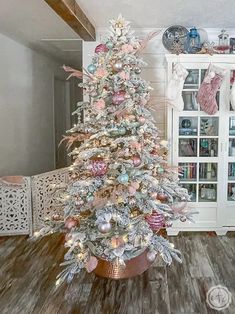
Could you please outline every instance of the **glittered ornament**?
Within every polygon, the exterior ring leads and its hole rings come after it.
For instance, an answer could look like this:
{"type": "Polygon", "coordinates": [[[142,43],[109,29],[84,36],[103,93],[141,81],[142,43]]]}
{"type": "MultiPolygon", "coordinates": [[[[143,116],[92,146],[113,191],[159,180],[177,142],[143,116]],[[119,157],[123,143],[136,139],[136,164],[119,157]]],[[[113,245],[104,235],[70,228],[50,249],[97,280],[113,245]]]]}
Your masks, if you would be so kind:
{"type": "Polygon", "coordinates": [[[139,123],[142,125],[145,123],[146,119],[142,116],[141,115],[138,119],[139,123]]]}
{"type": "Polygon", "coordinates": [[[115,72],[119,72],[120,71],[123,69],[123,63],[120,61],[116,61],[113,65],[112,67],[115,72]]]}
{"type": "Polygon", "coordinates": [[[136,67],[135,66],[134,71],[136,74],[140,74],[141,72],[141,68],[140,67],[136,67]]]}
{"type": "Polygon", "coordinates": [[[158,213],[154,211],[153,212],[153,213],[145,217],[146,222],[148,223],[150,227],[153,231],[157,231],[162,228],[165,227],[165,219],[163,215],[158,213]]]}
{"type": "Polygon", "coordinates": [[[96,66],[93,64],[89,64],[91,65],[88,65],[87,69],[89,73],[94,74],[96,70],[96,66]]]}
{"type": "Polygon", "coordinates": [[[92,159],[91,163],[89,168],[90,168],[93,175],[94,176],[102,176],[106,174],[107,170],[107,165],[105,161],[104,162],[103,158],[95,157],[97,158],[92,159]]]}
{"type": "Polygon", "coordinates": [[[112,100],[113,104],[118,105],[120,105],[125,99],[126,94],[125,91],[117,91],[119,92],[115,92],[112,97],[112,100]]]}
{"type": "Polygon", "coordinates": [[[128,182],[129,178],[128,174],[126,173],[122,174],[121,173],[118,177],[118,182],[122,184],[126,184],[128,182]]]}
{"type": "Polygon", "coordinates": [[[108,52],[108,50],[109,50],[105,44],[99,44],[95,49],[95,53],[98,53],[96,54],[101,53],[108,52]]]}
{"type": "Polygon", "coordinates": [[[125,135],[126,133],[126,128],[125,127],[122,127],[118,128],[118,131],[119,135],[125,135]]]}
{"type": "Polygon", "coordinates": [[[69,229],[69,230],[77,226],[78,226],[79,222],[79,220],[77,218],[73,217],[68,217],[67,219],[66,217],[65,224],[65,228],[69,229]]]}
{"type": "Polygon", "coordinates": [[[135,155],[131,157],[134,167],[138,167],[141,163],[142,162],[140,157],[138,156],[140,155],[135,155]]]}
{"type": "Polygon", "coordinates": [[[115,137],[119,135],[119,129],[115,129],[111,131],[110,130],[110,135],[113,137],[115,137]]]}
{"type": "Polygon", "coordinates": [[[168,196],[166,194],[162,193],[158,193],[156,199],[162,202],[166,202],[168,200],[168,196]]]}
{"type": "Polygon", "coordinates": [[[111,244],[112,248],[117,248],[125,244],[125,242],[122,236],[115,236],[111,238],[111,244]]]}
{"type": "Polygon", "coordinates": [[[94,195],[92,194],[88,194],[86,198],[86,199],[88,202],[92,202],[94,199],[94,195]]]}
{"type": "Polygon", "coordinates": [[[146,256],[148,261],[150,262],[154,262],[154,261],[156,258],[156,252],[151,250],[152,251],[148,251],[146,256]]]}
{"type": "Polygon", "coordinates": [[[105,222],[98,225],[98,230],[102,233],[104,234],[107,233],[111,230],[112,226],[110,222],[105,222]]]}
{"type": "Polygon", "coordinates": [[[106,46],[109,50],[113,48],[114,45],[113,42],[109,41],[106,43],[106,46]]]}
{"type": "Polygon", "coordinates": [[[164,168],[160,167],[159,168],[158,166],[157,171],[159,174],[163,174],[165,172],[164,168]]]}

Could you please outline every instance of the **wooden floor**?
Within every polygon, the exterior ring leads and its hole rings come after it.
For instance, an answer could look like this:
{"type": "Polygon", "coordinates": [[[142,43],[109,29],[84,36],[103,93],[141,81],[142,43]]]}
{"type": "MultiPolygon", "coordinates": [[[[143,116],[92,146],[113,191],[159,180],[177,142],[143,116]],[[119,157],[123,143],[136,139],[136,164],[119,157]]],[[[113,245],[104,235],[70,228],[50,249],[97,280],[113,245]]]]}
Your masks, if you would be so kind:
{"type": "Polygon", "coordinates": [[[195,313],[201,314],[212,313],[235,313],[235,300],[228,309],[222,312],[218,312],[208,308],[206,302],[206,292],[211,286],[219,284],[226,286],[235,297],[235,237],[233,233],[223,237],[217,237],[212,234],[199,234],[195,233],[181,235],[177,237],[172,237],[171,241],[184,253],[184,264],[175,263],[169,267],[165,267],[160,260],[150,269],[142,275],[133,279],[116,281],[99,278],[84,272],[69,286],[64,285],[61,289],[56,291],[54,284],[56,275],[59,271],[59,264],[63,259],[63,236],[55,235],[42,239],[34,244],[23,237],[8,237],[0,238],[0,314],[21,314],[35,313],[52,314],[56,313],[107,314],[120,313],[137,314],[141,313],[152,314],[175,314],[184,313],[188,314],[195,313]]]}

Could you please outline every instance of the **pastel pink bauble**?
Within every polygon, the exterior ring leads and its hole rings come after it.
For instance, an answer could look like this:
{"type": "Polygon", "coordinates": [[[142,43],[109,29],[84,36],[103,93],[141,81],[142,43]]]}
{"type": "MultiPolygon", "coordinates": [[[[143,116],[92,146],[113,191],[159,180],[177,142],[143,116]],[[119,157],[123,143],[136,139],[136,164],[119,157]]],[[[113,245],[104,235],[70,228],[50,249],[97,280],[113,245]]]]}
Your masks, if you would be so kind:
{"type": "Polygon", "coordinates": [[[146,119],[142,116],[141,115],[138,119],[138,121],[141,122],[139,123],[143,125],[145,123],[146,119]]]}
{"type": "Polygon", "coordinates": [[[105,108],[105,101],[102,99],[100,99],[96,101],[94,105],[96,106],[94,107],[98,110],[101,110],[105,108]]]}
{"type": "Polygon", "coordinates": [[[119,92],[115,92],[112,97],[112,100],[113,104],[118,105],[120,105],[125,99],[126,94],[125,91],[117,91],[119,92]]]}
{"type": "Polygon", "coordinates": [[[109,50],[105,44],[99,44],[95,49],[95,53],[99,53],[108,52],[108,50],[109,50]]]}
{"type": "Polygon", "coordinates": [[[96,72],[93,74],[97,77],[102,78],[108,75],[108,73],[106,69],[102,68],[98,68],[96,72]]]}
{"type": "Polygon", "coordinates": [[[123,52],[128,53],[133,52],[134,49],[132,45],[128,44],[124,44],[124,46],[123,44],[121,48],[123,52]]]}
{"type": "Polygon", "coordinates": [[[77,219],[73,217],[68,217],[65,221],[65,227],[70,230],[71,229],[77,226],[78,226],[79,222],[78,219],[77,219]]]}
{"type": "Polygon", "coordinates": [[[141,163],[142,162],[140,157],[138,156],[140,155],[134,155],[133,157],[132,155],[132,159],[131,157],[134,167],[138,167],[141,163]]]}
{"type": "Polygon", "coordinates": [[[131,184],[128,188],[129,193],[132,195],[134,195],[136,192],[135,186],[134,188],[131,184]]]}
{"type": "Polygon", "coordinates": [[[106,174],[108,166],[107,168],[107,166],[106,162],[101,158],[96,158],[92,160],[90,166],[91,171],[94,177],[95,176],[102,176],[106,174]]]}
{"type": "Polygon", "coordinates": [[[140,186],[139,182],[131,182],[131,185],[137,190],[140,186]]]}
{"type": "Polygon", "coordinates": [[[92,272],[97,266],[98,265],[98,261],[96,257],[94,256],[90,256],[85,265],[85,267],[88,273],[92,272]]]}
{"type": "Polygon", "coordinates": [[[146,222],[148,223],[152,231],[157,231],[165,227],[165,219],[163,215],[158,213],[154,211],[153,212],[153,213],[145,217],[146,222]]]}

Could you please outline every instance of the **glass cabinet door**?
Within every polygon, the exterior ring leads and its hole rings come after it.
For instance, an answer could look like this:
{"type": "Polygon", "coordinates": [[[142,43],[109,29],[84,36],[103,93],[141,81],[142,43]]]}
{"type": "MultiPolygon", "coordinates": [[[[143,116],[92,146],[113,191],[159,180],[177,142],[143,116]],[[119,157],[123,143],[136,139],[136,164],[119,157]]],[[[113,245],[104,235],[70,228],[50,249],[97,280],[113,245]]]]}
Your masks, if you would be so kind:
{"type": "MultiPolygon", "coordinates": [[[[197,93],[206,73],[206,69],[187,69],[189,73],[185,81],[182,94],[184,103],[184,110],[176,116],[178,128],[177,146],[178,156],[177,156],[179,171],[179,178],[181,186],[188,189],[192,202],[217,202],[218,165],[219,151],[219,127],[220,123],[219,118],[220,112],[213,116],[208,115],[201,110],[199,105],[197,102],[197,93]]],[[[216,96],[218,106],[219,108],[220,92],[219,90],[216,96]]],[[[233,143],[231,145],[233,148],[233,143]]]]}

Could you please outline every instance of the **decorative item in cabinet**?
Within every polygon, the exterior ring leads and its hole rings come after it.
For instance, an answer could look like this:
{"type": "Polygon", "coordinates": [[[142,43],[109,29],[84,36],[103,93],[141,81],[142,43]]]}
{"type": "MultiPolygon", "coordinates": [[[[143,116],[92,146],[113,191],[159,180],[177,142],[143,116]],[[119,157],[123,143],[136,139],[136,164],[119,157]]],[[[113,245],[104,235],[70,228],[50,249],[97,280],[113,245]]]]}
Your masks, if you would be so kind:
{"type": "Polygon", "coordinates": [[[199,163],[199,181],[217,181],[217,163],[199,163]]]}
{"type": "Polygon", "coordinates": [[[179,120],[179,135],[197,135],[198,133],[197,128],[198,130],[198,118],[196,117],[180,117],[179,120]]]}
{"type": "Polygon", "coordinates": [[[229,163],[228,164],[228,180],[235,181],[235,162],[231,162],[229,163]]]}
{"type": "Polygon", "coordinates": [[[235,183],[228,183],[227,198],[228,201],[235,201],[235,183]]]}
{"type": "Polygon", "coordinates": [[[235,54],[235,38],[230,38],[230,52],[231,54],[235,54]]]}
{"type": "Polygon", "coordinates": [[[187,111],[197,111],[198,109],[198,104],[196,99],[197,95],[197,92],[195,91],[183,91],[182,94],[183,99],[184,103],[184,110],[187,111]]]}
{"type": "Polygon", "coordinates": [[[180,138],[179,141],[179,156],[184,157],[196,157],[197,155],[197,139],[195,138],[190,139],[184,138],[180,138]]]}
{"type": "Polygon", "coordinates": [[[230,117],[229,120],[229,135],[234,136],[235,136],[235,117],[230,117]]]}
{"type": "Polygon", "coordinates": [[[231,157],[235,157],[235,138],[230,138],[229,141],[229,156],[231,157]]]}
{"type": "Polygon", "coordinates": [[[218,139],[210,138],[201,138],[200,141],[200,147],[199,156],[202,157],[217,157],[218,155],[218,139]]]}
{"type": "Polygon", "coordinates": [[[179,177],[180,181],[196,181],[197,179],[197,164],[195,163],[179,163],[179,173],[180,173],[179,177]]]}
{"type": "Polygon", "coordinates": [[[199,184],[199,202],[216,202],[217,196],[217,185],[215,184],[199,184]]]}
{"type": "Polygon", "coordinates": [[[219,122],[219,118],[217,117],[201,117],[200,120],[200,135],[203,136],[218,136],[219,122]]]}
{"type": "Polygon", "coordinates": [[[188,70],[188,75],[185,80],[184,84],[183,89],[198,89],[199,85],[199,70],[197,69],[188,69],[187,72],[188,70]]]}
{"type": "Polygon", "coordinates": [[[180,186],[187,189],[190,196],[190,201],[192,202],[196,202],[196,198],[197,194],[196,194],[197,192],[196,191],[197,185],[195,184],[189,184],[183,183],[185,184],[180,184],[180,186]]]}
{"type": "Polygon", "coordinates": [[[226,30],[222,29],[224,30],[221,30],[221,32],[218,36],[219,40],[219,43],[217,47],[216,46],[216,50],[220,53],[229,53],[230,49],[229,40],[229,34],[226,33],[226,30]]]}

